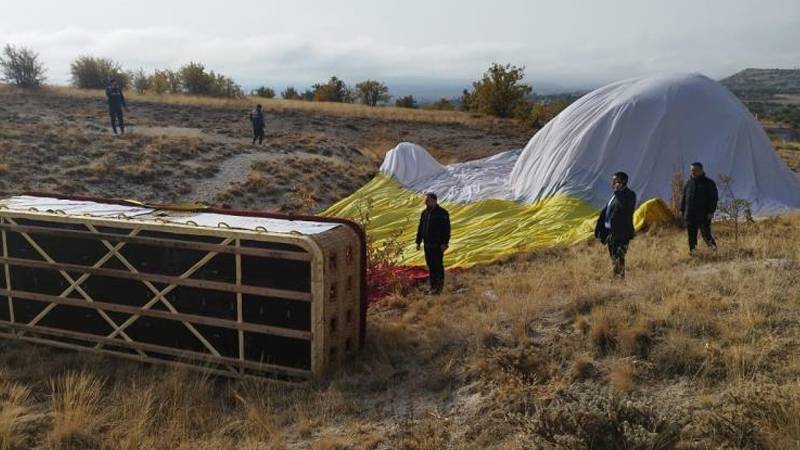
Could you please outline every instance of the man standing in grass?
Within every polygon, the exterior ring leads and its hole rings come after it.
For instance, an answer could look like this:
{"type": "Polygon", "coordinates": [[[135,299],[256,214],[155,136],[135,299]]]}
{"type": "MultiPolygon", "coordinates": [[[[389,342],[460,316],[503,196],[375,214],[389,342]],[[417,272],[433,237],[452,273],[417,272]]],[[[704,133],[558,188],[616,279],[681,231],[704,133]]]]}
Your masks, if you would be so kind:
{"type": "Polygon", "coordinates": [[[114,134],[117,134],[117,124],[118,122],[121,133],[124,134],[124,129],[123,110],[128,111],[122,91],[115,78],[111,78],[109,84],[106,89],[106,94],[108,102],[111,124],[114,134]]]}
{"type": "Polygon", "coordinates": [[[254,136],[253,139],[253,143],[254,145],[257,139],[260,145],[263,140],[264,135],[265,121],[264,115],[262,109],[262,105],[259,104],[255,109],[250,112],[250,119],[252,123],[254,136]]]}
{"type": "Polygon", "coordinates": [[[690,165],[691,176],[684,186],[680,209],[687,228],[690,255],[696,255],[697,235],[699,229],[707,246],[713,250],[717,248],[716,242],[711,232],[711,222],[717,207],[718,199],[718,192],[715,182],[706,176],[701,162],[695,162],[690,165]]]}
{"type": "Polygon", "coordinates": [[[431,294],[436,295],[440,294],[443,288],[445,274],[443,260],[444,252],[448,249],[451,229],[449,214],[445,209],[438,205],[438,199],[436,193],[426,193],[425,202],[426,208],[422,211],[418,227],[416,239],[416,246],[418,251],[423,241],[426,264],[428,268],[431,294]]]}
{"type": "Polygon", "coordinates": [[[599,216],[595,229],[595,236],[607,245],[613,264],[614,277],[625,278],[625,258],[630,241],[634,236],[633,216],[636,204],[636,193],[628,188],[628,175],[623,172],[618,172],[613,175],[611,184],[613,190],[613,194],[599,216]]]}

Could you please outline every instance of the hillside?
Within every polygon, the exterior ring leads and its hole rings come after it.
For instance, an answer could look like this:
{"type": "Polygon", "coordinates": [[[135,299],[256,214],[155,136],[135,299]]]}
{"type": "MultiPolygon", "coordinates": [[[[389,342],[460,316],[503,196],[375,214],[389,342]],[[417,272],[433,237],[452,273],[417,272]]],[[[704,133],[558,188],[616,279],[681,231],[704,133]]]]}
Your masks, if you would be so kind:
{"type": "MultiPolygon", "coordinates": [[[[109,357],[0,340],[0,449],[301,449],[305,450],[520,449],[783,449],[800,447],[800,280],[800,216],[793,215],[744,224],[738,237],[729,223],[716,225],[720,251],[689,257],[684,230],[666,225],[641,232],[631,244],[626,281],[611,281],[607,249],[593,241],[515,257],[448,276],[444,295],[430,298],[414,287],[396,293],[368,310],[367,347],[347,370],[317,384],[297,385],[223,379],[185,370],[140,364],[109,357]]],[[[54,89],[31,93],[0,86],[0,188],[4,194],[35,189],[168,201],[196,200],[262,209],[319,210],[354,190],[373,175],[385,151],[401,139],[421,143],[443,163],[477,158],[524,145],[531,133],[514,124],[466,115],[266,101],[268,136],[263,147],[251,146],[246,118],[249,102],[130,96],[130,133],[122,138],[111,135],[100,93],[54,89]]],[[[800,145],[789,141],[776,149],[796,170],[800,165],[800,145]]]]}
{"type": "Polygon", "coordinates": [[[370,107],[357,105],[258,99],[223,100],[182,96],[143,96],[127,93],[130,112],[126,114],[127,132],[123,137],[112,135],[103,92],[56,88],[28,92],[0,85],[0,194],[30,190],[93,194],[160,202],[199,201],[221,206],[291,211],[319,211],[363,185],[379,167],[382,155],[399,141],[408,140],[424,145],[441,160],[450,162],[487,156],[499,150],[523,147],[531,132],[512,122],[473,116],[465,113],[370,107]],[[253,145],[247,114],[257,101],[265,105],[267,126],[264,145],[253,145]]]}
{"type": "Polygon", "coordinates": [[[748,68],[722,80],[720,82],[741,97],[750,98],[759,98],[768,97],[779,94],[800,94],[800,69],[764,69],[748,68]]]}

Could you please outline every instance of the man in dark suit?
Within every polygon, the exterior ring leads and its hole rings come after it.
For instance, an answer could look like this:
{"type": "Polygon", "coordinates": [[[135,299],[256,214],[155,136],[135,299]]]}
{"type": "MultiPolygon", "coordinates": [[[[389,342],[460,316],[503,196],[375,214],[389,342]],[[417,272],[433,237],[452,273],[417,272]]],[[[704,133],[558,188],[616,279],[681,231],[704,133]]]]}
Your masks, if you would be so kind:
{"type": "Polygon", "coordinates": [[[448,249],[451,229],[449,214],[445,209],[438,205],[438,199],[435,193],[427,193],[425,199],[426,208],[421,213],[416,239],[416,246],[418,251],[423,241],[426,263],[429,273],[429,280],[432,294],[437,295],[441,293],[444,283],[445,274],[443,260],[444,252],[448,249]]]}
{"type": "Polygon", "coordinates": [[[258,104],[256,108],[250,112],[249,117],[253,127],[253,131],[254,135],[253,140],[253,144],[255,144],[257,139],[260,145],[263,141],[265,125],[265,119],[262,108],[262,105],[258,104]]]}
{"type": "Polygon", "coordinates": [[[701,162],[696,162],[690,165],[691,177],[684,186],[680,209],[687,228],[690,255],[694,255],[696,251],[698,228],[706,244],[711,250],[716,250],[717,245],[711,231],[711,222],[717,207],[718,199],[718,190],[714,181],[706,176],[701,162]]]}
{"type": "Polygon", "coordinates": [[[123,110],[128,111],[122,90],[115,78],[111,78],[109,84],[106,89],[106,94],[108,103],[112,129],[115,135],[117,132],[117,123],[119,124],[120,132],[124,134],[125,129],[124,125],[123,110]]]}
{"type": "Polygon", "coordinates": [[[595,229],[595,237],[607,245],[613,264],[614,277],[625,278],[625,258],[630,240],[634,237],[633,215],[636,207],[636,194],[628,186],[628,175],[623,172],[616,172],[612,178],[612,183],[613,194],[599,216],[595,229]]]}

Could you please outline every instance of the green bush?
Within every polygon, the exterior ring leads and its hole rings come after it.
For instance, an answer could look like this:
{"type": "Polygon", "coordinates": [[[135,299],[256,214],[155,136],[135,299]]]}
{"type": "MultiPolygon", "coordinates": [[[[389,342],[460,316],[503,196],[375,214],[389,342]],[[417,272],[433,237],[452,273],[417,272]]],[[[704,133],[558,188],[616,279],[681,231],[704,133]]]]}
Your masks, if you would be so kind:
{"type": "Polygon", "coordinates": [[[24,47],[16,47],[9,44],[5,45],[2,56],[0,56],[0,71],[2,71],[3,80],[23,88],[35,88],[43,84],[45,69],[43,65],[39,60],[39,55],[31,49],[24,47]]]}
{"type": "Polygon", "coordinates": [[[300,96],[302,100],[309,101],[313,101],[315,98],[315,94],[314,90],[306,89],[300,96]]]}
{"type": "Polygon", "coordinates": [[[449,99],[442,98],[426,106],[426,109],[445,111],[455,111],[455,105],[449,99]]]}
{"type": "Polygon", "coordinates": [[[298,100],[302,99],[302,98],[299,92],[292,86],[288,86],[285,90],[281,92],[281,96],[283,99],[290,100],[298,100]]]}
{"type": "Polygon", "coordinates": [[[214,74],[206,72],[204,65],[198,63],[190,62],[179,69],[178,71],[184,91],[188,94],[193,95],[211,95],[215,78],[214,74]]]}
{"type": "Polygon", "coordinates": [[[148,78],[149,89],[156,94],[166,94],[164,93],[178,94],[182,92],[182,84],[179,74],[170,70],[155,70],[148,78]]]}
{"type": "Polygon", "coordinates": [[[271,99],[275,98],[276,94],[273,88],[262,86],[251,91],[251,95],[254,96],[271,99]]]}
{"type": "Polygon", "coordinates": [[[118,84],[121,88],[126,89],[130,84],[130,75],[124,71],[118,63],[108,58],[100,58],[88,56],[80,56],[70,64],[71,80],[73,85],[79,88],[90,89],[104,89],[112,78],[116,79],[118,84]]]}
{"type": "Polygon", "coordinates": [[[137,93],[141,94],[144,93],[150,89],[150,78],[146,74],[141,68],[132,74],[132,79],[133,85],[137,93]]]}
{"type": "Polygon", "coordinates": [[[412,95],[408,95],[403,97],[399,98],[395,101],[395,106],[403,108],[417,108],[418,105],[415,99],[412,95]]]}

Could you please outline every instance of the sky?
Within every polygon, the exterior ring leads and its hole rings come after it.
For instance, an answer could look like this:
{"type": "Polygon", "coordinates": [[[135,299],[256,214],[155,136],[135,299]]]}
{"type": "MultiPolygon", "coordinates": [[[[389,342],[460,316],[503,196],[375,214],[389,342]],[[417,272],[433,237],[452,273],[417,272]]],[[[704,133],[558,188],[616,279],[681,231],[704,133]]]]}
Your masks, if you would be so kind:
{"type": "Polygon", "coordinates": [[[46,65],[48,81],[59,85],[69,82],[69,63],[79,55],[110,57],[129,69],[177,68],[190,60],[229,76],[247,88],[264,85],[280,89],[290,84],[303,89],[334,74],[351,84],[366,79],[386,80],[395,95],[410,93],[425,96],[454,95],[479,77],[494,62],[525,66],[528,83],[538,92],[590,89],[615,80],[667,72],[699,72],[718,79],[748,67],[800,68],[800,0],[583,0],[435,0],[241,1],[199,0],[114,2],[89,0],[57,1],[50,0],[26,1],[0,0],[0,42],[28,46],[38,52],[46,65]]]}

